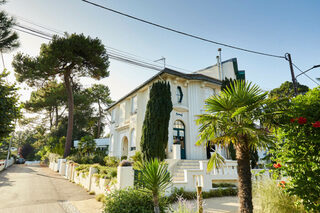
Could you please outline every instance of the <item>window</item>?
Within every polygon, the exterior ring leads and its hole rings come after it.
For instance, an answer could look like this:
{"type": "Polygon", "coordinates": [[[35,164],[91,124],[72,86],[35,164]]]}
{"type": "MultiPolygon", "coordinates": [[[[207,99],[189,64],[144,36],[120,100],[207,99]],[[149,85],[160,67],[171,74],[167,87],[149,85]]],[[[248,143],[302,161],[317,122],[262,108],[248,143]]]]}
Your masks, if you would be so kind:
{"type": "Polygon", "coordinates": [[[182,103],[183,95],[182,90],[180,86],[178,86],[176,92],[177,99],[178,103],[182,103]]]}
{"type": "Polygon", "coordinates": [[[137,112],[137,96],[134,96],[131,100],[131,113],[133,114],[137,112]]]}
{"type": "Polygon", "coordinates": [[[135,129],[132,129],[131,134],[131,148],[130,149],[131,151],[136,150],[136,134],[135,129]]]}

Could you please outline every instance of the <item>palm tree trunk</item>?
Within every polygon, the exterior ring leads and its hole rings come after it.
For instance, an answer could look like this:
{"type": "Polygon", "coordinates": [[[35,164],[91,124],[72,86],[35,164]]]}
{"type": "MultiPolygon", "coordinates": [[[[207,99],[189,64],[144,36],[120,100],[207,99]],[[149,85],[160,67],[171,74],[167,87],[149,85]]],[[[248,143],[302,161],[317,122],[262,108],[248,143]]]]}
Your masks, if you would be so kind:
{"type": "Polygon", "coordinates": [[[70,151],[72,143],[73,123],[74,119],[74,115],[73,110],[74,112],[74,105],[73,94],[71,85],[70,80],[70,73],[69,75],[67,71],[66,74],[64,76],[64,81],[66,88],[68,100],[68,121],[67,134],[65,146],[64,157],[65,159],[70,153],[70,151]]]}
{"type": "Polygon", "coordinates": [[[239,187],[238,195],[240,203],[240,213],[252,213],[253,211],[252,196],[252,181],[251,177],[250,160],[250,150],[246,138],[243,139],[236,147],[237,164],[238,164],[237,170],[238,172],[238,189],[239,187]]]}
{"type": "Polygon", "coordinates": [[[154,212],[156,213],[160,213],[159,202],[159,200],[158,195],[153,195],[154,207],[154,212]]]}

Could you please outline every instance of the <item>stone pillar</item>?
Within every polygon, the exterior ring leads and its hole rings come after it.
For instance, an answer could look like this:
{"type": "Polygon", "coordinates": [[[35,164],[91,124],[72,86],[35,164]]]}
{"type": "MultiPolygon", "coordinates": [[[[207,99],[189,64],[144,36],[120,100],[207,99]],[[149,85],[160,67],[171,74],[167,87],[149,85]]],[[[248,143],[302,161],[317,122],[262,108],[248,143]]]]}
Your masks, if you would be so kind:
{"type": "Polygon", "coordinates": [[[134,185],[134,171],[132,166],[128,167],[123,167],[119,166],[117,172],[117,189],[122,189],[128,187],[133,187],[134,185]]]}
{"type": "Polygon", "coordinates": [[[177,159],[180,160],[181,158],[181,145],[179,144],[173,144],[173,159],[177,159]]]}
{"type": "Polygon", "coordinates": [[[66,169],[66,159],[61,159],[60,163],[59,174],[63,176],[65,175],[66,169]]]}
{"type": "Polygon", "coordinates": [[[97,168],[91,167],[89,168],[89,172],[88,179],[89,177],[88,189],[89,193],[91,190],[91,186],[94,172],[95,173],[97,173],[97,168]]]}

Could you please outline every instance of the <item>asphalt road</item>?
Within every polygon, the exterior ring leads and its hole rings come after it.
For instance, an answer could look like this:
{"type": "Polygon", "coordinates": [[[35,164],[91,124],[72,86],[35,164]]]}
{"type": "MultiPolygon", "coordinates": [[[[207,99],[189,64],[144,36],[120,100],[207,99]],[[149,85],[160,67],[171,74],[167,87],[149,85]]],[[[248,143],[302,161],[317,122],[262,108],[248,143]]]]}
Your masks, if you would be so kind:
{"type": "MultiPolygon", "coordinates": [[[[32,166],[20,165],[13,165],[13,166],[4,171],[0,172],[0,213],[4,212],[13,213],[60,213],[79,212],[77,208],[71,203],[79,203],[93,200],[94,196],[87,193],[84,188],[70,182],[56,173],[45,167],[41,167],[37,165],[32,166]]],[[[88,210],[84,212],[96,212],[88,210]]]]}

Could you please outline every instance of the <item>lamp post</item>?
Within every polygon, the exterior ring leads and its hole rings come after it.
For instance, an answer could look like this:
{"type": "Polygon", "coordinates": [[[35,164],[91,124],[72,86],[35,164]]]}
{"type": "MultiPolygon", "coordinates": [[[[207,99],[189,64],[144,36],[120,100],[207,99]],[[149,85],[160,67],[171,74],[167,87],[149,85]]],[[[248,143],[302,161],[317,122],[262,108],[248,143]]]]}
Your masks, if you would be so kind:
{"type": "MultiPolygon", "coordinates": [[[[297,77],[301,76],[301,75],[306,73],[313,69],[318,68],[320,68],[320,64],[318,65],[314,65],[314,66],[310,68],[305,71],[304,71],[299,74],[295,76],[295,80],[292,82],[295,84],[297,83],[297,77]]],[[[297,93],[297,90],[295,90],[295,95],[299,95],[297,93]]],[[[297,86],[298,85],[294,85],[295,88],[297,88],[297,86]]],[[[320,78],[315,78],[318,80],[320,80],[320,78]]]]}

